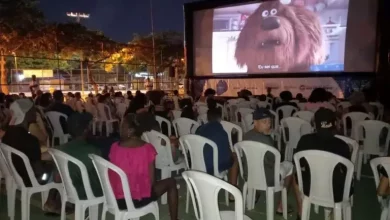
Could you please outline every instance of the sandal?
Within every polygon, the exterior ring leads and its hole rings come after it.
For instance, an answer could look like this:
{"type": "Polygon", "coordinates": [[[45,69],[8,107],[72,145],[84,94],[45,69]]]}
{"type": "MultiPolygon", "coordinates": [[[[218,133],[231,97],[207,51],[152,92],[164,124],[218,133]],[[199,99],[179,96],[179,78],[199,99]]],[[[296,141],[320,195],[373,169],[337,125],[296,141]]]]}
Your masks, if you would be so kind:
{"type": "MultiPolygon", "coordinates": [[[[293,213],[293,209],[290,207],[288,207],[287,210],[287,214],[289,214],[293,213]]],[[[283,215],[283,211],[281,212],[280,213],[277,209],[276,211],[276,214],[279,215],[283,215]]]]}

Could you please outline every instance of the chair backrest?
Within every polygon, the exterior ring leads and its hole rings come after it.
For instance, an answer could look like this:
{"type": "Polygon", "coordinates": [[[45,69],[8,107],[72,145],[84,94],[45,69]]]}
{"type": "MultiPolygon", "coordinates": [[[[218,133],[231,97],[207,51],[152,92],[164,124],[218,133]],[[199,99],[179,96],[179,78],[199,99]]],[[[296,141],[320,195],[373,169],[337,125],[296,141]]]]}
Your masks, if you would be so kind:
{"type": "MultiPolygon", "coordinates": [[[[2,152],[1,148],[0,150],[0,178],[2,177],[6,178],[8,177],[12,177],[10,168],[3,153],[2,152]]],[[[6,144],[1,143],[0,142],[0,146],[6,144]]]]}
{"type": "Polygon", "coordinates": [[[267,97],[266,100],[268,102],[272,105],[273,105],[273,98],[269,97],[267,97]]]}
{"type": "Polygon", "coordinates": [[[353,105],[348,101],[344,101],[337,104],[337,110],[343,110],[348,108],[353,105]]]}
{"type": "Polygon", "coordinates": [[[251,108],[252,103],[249,101],[240,101],[242,102],[238,102],[237,105],[238,108],[251,108]]]}
{"type": "Polygon", "coordinates": [[[60,118],[64,118],[64,119],[66,122],[68,118],[67,115],[63,114],[59,112],[54,111],[50,111],[45,114],[46,118],[47,117],[50,124],[53,129],[53,135],[58,137],[59,136],[64,136],[65,134],[62,127],[60,122],[60,118]]]}
{"type": "Polygon", "coordinates": [[[354,170],[354,166],[351,161],[338,155],[331,153],[323,151],[317,150],[306,150],[296,153],[294,156],[294,160],[297,171],[299,187],[300,191],[303,192],[302,168],[300,163],[301,159],[305,159],[308,164],[310,172],[310,197],[311,203],[326,207],[334,207],[333,180],[333,173],[337,165],[341,164],[346,167],[345,179],[343,197],[343,201],[348,201],[350,196],[350,189],[354,170]]]}
{"type": "Polygon", "coordinates": [[[182,111],[180,110],[172,110],[173,119],[177,119],[181,117],[182,111]]]}
{"type": "Polygon", "coordinates": [[[262,108],[272,109],[272,104],[270,102],[264,101],[260,101],[257,103],[257,107],[262,108]]]}
{"type": "Polygon", "coordinates": [[[238,108],[235,114],[236,120],[237,123],[242,122],[242,119],[245,115],[249,114],[251,114],[255,111],[253,109],[249,108],[238,108]]]}
{"type": "Polygon", "coordinates": [[[207,113],[202,114],[198,115],[198,123],[204,125],[202,124],[206,124],[208,121],[207,117],[207,113]]]}
{"type": "Polygon", "coordinates": [[[70,201],[79,201],[80,199],[78,195],[77,191],[73,184],[70,174],[69,169],[69,165],[72,164],[76,165],[80,169],[81,177],[86,194],[88,200],[96,198],[92,192],[89,178],[87,169],[83,162],[59,150],[53,149],[49,149],[48,151],[52,156],[61,177],[63,185],[64,185],[67,196],[70,201]]]}
{"type": "Polygon", "coordinates": [[[177,118],[179,119],[175,119],[172,123],[175,130],[175,132],[177,137],[189,134],[193,134],[200,125],[199,123],[193,120],[186,118],[177,118]]]}
{"type": "MultiPolygon", "coordinates": [[[[379,166],[382,166],[384,170],[385,170],[387,174],[390,174],[390,157],[377,157],[379,158],[375,158],[370,161],[370,166],[374,175],[375,185],[376,183],[376,188],[378,188],[380,181],[380,175],[378,170],[379,166]]],[[[378,201],[381,202],[382,202],[383,198],[380,196],[378,196],[378,201]]]]}
{"type": "Polygon", "coordinates": [[[197,110],[198,114],[207,114],[208,108],[206,104],[206,106],[202,105],[201,105],[197,107],[197,110]]]}
{"type": "Polygon", "coordinates": [[[383,104],[382,104],[379,102],[370,102],[369,105],[376,107],[378,111],[376,118],[378,120],[383,120],[384,108],[383,104]]]}
{"type": "Polygon", "coordinates": [[[351,138],[344,136],[339,135],[335,135],[335,137],[340,139],[342,140],[349,145],[351,153],[351,161],[355,164],[353,165],[357,166],[357,157],[359,149],[359,145],[357,141],[351,138]]]}
{"type": "Polygon", "coordinates": [[[26,187],[22,178],[19,174],[14,165],[12,157],[19,157],[23,162],[32,185],[32,187],[35,187],[40,186],[35,176],[30,162],[28,158],[25,154],[18,150],[5,144],[1,143],[0,148],[2,152],[5,159],[5,164],[7,164],[11,175],[12,175],[16,183],[19,188],[26,188],[26,187]]]}
{"type": "Polygon", "coordinates": [[[297,117],[302,119],[310,123],[312,122],[314,117],[314,113],[311,111],[297,111],[299,112],[295,112],[293,115],[293,117],[297,117]]]}
{"type": "Polygon", "coordinates": [[[387,154],[390,142],[390,124],[381,121],[373,120],[368,120],[364,121],[357,122],[354,133],[357,140],[363,140],[363,144],[364,148],[363,149],[364,153],[376,155],[381,155],[381,152],[384,152],[387,154]],[[380,143],[381,139],[382,131],[387,129],[387,134],[385,139],[384,147],[384,151],[382,149],[382,144],[380,143]]]}
{"type": "Polygon", "coordinates": [[[171,136],[172,135],[172,131],[171,128],[172,130],[171,122],[167,119],[157,115],[155,116],[157,123],[158,121],[161,131],[162,129],[162,125],[164,122],[167,126],[168,132],[168,136],[171,136]]]}
{"type": "Polygon", "coordinates": [[[98,113],[99,120],[105,121],[112,120],[112,116],[111,111],[108,105],[102,103],[98,103],[97,105],[98,113]]]}
{"type": "Polygon", "coordinates": [[[273,117],[272,120],[272,126],[273,130],[277,131],[279,128],[279,124],[280,124],[279,122],[280,118],[279,120],[279,115],[274,111],[273,110],[269,110],[273,117]]]}
{"type": "Polygon", "coordinates": [[[126,103],[120,102],[122,103],[118,103],[116,104],[117,112],[117,116],[120,116],[118,117],[123,118],[124,115],[127,109],[128,105],[124,104],[126,103]]]}
{"type": "Polygon", "coordinates": [[[221,121],[221,123],[225,131],[227,132],[229,140],[230,148],[232,151],[233,149],[234,144],[233,146],[232,132],[235,130],[237,133],[237,142],[242,141],[243,135],[243,131],[241,127],[233,123],[226,121],[221,121]]]}
{"type": "MultiPolygon", "coordinates": [[[[203,150],[206,144],[210,145],[212,147],[213,151],[213,155],[214,173],[215,175],[219,174],[218,163],[218,149],[216,143],[211,140],[204,137],[197,135],[190,134],[182,136],[181,136],[179,140],[180,144],[184,149],[183,153],[189,151],[191,159],[191,166],[189,166],[190,169],[204,172],[208,172],[207,171],[205,163],[203,150]]],[[[189,165],[189,163],[188,159],[185,154],[187,165],[189,165]]]]}
{"type": "Polygon", "coordinates": [[[312,127],[310,123],[300,118],[294,117],[293,117],[282,118],[281,123],[282,128],[283,139],[285,143],[288,143],[288,147],[295,149],[297,146],[298,142],[303,135],[307,134],[312,132],[312,127]],[[288,131],[288,139],[287,137],[285,129],[289,130],[288,131]]]}
{"type": "Polygon", "coordinates": [[[187,184],[189,190],[191,195],[192,201],[197,218],[197,219],[208,220],[221,220],[218,202],[218,195],[220,190],[223,189],[227,191],[232,194],[235,200],[235,214],[233,219],[238,220],[243,220],[244,216],[244,206],[243,201],[242,194],[238,188],[226,182],[208,174],[196,171],[185,171],[182,175],[187,184]],[[198,216],[198,211],[199,211],[199,219],[198,216]]]}
{"type": "Polygon", "coordinates": [[[354,134],[356,124],[362,121],[367,120],[373,120],[373,116],[366,113],[358,112],[349,112],[351,113],[344,114],[342,117],[342,119],[344,127],[344,136],[348,136],[347,129],[347,119],[349,118],[351,121],[351,137],[354,137],[355,133],[354,134]]]}
{"type": "Polygon", "coordinates": [[[121,186],[123,189],[124,197],[128,211],[135,211],[134,205],[132,200],[130,191],[130,187],[127,176],[123,170],[115,165],[99,156],[90,153],[89,157],[91,158],[99,177],[102,188],[105,198],[106,205],[108,209],[113,212],[120,212],[114,192],[111,185],[109,176],[109,172],[119,176],[121,180],[121,186]]]}
{"type": "Polygon", "coordinates": [[[283,105],[285,106],[281,106],[275,110],[278,115],[282,115],[282,117],[278,119],[281,120],[283,118],[290,117],[296,112],[300,111],[299,110],[298,108],[290,105],[283,105]]]}
{"type": "Polygon", "coordinates": [[[302,112],[305,108],[306,103],[297,103],[298,107],[302,112]]]}
{"type": "Polygon", "coordinates": [[[254,128],[253,114],[249,114],[245,115],[242,119],[243,128],[243,132],[247,132],[254,128]]]}
{"type": "Polygon", "coordinates": [[[267,190],[267,184],[265,171],[264,164],[264,158],[266,153],[269,152],[273,154],[275,158],[274,180],[275,186],[280,186],[280,179],[279,175],[280,169],[280,160],[281,156],[279,151],[275,148],[259,142],[251,141],[242,141],[234,144],[235,151],[237,154],[238,162],[239,160],[240,174],[243,176],[244,171],[241,157],[245,155],[247,164],[246,165],[248,172],[247,183],[249,188],[254,188],[260,190],[267,190]],[[241,155],[243,151],[244,155],[241,155]]]}
{"type": "Polygon", "coordinates": [[[156,162],[156,167],[158,168],[162,168],[166,166],[173,165],[174,165],[171,148],[171,143],[169,137],[161,133],[154,130],[152,130],[148,132],[144,132],[143,136],[146,136],[146,141],[153,145],[157,152],[156,162]],[[165,142],[165,146],[161,144],[163,140],[165,142]]]}

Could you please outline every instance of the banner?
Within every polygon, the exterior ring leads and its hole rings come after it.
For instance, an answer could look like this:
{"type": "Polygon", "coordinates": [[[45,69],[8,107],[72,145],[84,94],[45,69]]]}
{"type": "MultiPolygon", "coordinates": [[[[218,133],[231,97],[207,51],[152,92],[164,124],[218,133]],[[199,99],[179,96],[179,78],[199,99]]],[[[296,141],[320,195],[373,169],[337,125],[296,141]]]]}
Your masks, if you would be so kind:
{"type": "Polygon", "coordinates": [[[299,93],[303,94],[304,97],[309,97],[313,89],[318,88],[323,88],[327,90],[339,98],[345,98],[342,90],[336,81],[331,77],[325,77],[323,78],[265,78],[243,79],[209,79],[204,83],[203,90],[204,92],[208,87],[216,90],[218,96],[237,96],[237,94],[240,90],[245,89],[251,91],[253,95],[259,95],[267,93],[267,88],[272,88],[272,94],[275,96],[279,96],[280,93],[287,90],[291,92],[294,97],[299,93]]]}

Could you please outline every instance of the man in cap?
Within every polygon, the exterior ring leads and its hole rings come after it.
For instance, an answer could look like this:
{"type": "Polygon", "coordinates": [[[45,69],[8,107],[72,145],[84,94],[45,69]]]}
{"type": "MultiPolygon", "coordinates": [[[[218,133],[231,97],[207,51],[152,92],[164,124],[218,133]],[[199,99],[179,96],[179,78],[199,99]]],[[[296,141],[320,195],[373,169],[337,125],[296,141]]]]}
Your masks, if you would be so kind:
{"type": "MultiPolygon", "coordinates": [[[[28,130],[30,125],[36,122],[36,111],[31,100],[27,99],[19,99],[10,104],[10,109],[12,116],[9,126],[4,126],[0,132],[0,136],[3,143],[20,151],[25,154],[28,158],[30,162],[34,172],[38,180],[41,180],[41,178],[45,172],[43,164],[41,160],[41,151],[39,141],[36,137],[30,134],[28,130]]],[[[13,158],[14,165],[17,171],[23,180],[25,185],[29,187],[33,186],[31,182],[24,164],[20,157],[13,158]]]]}
{"type": "MultiPolygon", "coordinates": [[[[259,142],[272,147],[275,147],[275,143],[271,135],[272,131],[271,127],[272,123],[272,114],[268,109],[264,108],[258,108],[253,112],[254,128],[243,135],[243,140],[259,142]]],[[[275,164],[276,164],[274,155],[268,151],[264,156],[264,168],[266,180],[268,186],[274,186],[274,176],[275,164]]],[[[293,163],[286,161],[280,163],[280,176],[284,181],[287,188],[288,188],[291,182],[291,178],[293,171],[293,163]]],[[[280,201],[277,211],[278,214],[282,214],[282,204],[280,201]]]]}
{"type": "MultiPolygon", "coordinates": [[[[321,107],[320,109],[316,111],[314,117],[316,132],[302,136],[300,140],[297,145],[296,151],[295,153],[302,151],[309,150],[319,150],[324,151],[338,155],[347,159],[350,159],[351,155],[350,149],[347,143],[336,137],[335,136],[337,131],[336,122],[337,118],[335,112],[329,109],[321,107]]],[[[335,202],[339,202],[342,200],[344,188],[345,176],[345,167],[341,166],[337,166],[335,170],[333,176],[333,186],[334,198],[335,202]]],[[[303,161],[301,163],[302,171],[303,189],[304,195],[309,195],[310,191],[310,177],[309,168],[307,162],[303,161]]],[[[299,199],[298,204],[299,212],[301,212],[301,207],[300,194],[297,182],[295,181],[294,185],[296,196],[299,199]]]]}

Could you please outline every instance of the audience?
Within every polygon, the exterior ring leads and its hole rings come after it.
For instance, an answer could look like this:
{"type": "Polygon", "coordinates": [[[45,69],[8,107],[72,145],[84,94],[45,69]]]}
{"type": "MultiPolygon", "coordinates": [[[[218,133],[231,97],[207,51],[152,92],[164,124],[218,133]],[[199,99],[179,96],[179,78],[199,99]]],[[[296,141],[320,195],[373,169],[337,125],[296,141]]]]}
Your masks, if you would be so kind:
{"type": "Polygon", "coordinates": [[[197,119],[196,111],[194,111],[193,104],[192,100],[187,98],[185,98],[181,100],[182,112],[180,117],[187,118],[196,121],[197,119]]]}
{"type": "Polygon", "coordinates": [[[80,113],[85,112],[85,105],[84,101],[81,96],[81,93],[80,92],[76,92],[74,96],[75,102],[75,110],[80,113]]]}
{"type": "MultiPolygon", "coordinates": [[[[272,130],[271,131],[272,119],[272,115],[268,109],[264,108],[258,108],[253,112],[254,128],[243,135],[244,142],[246,140],[258,142],[265,144],[272,147],[275,147],[275,142],[271,136],[272,130]]],[[[273,154],[269,152],[267,152],[264,157],[264,168],[267,185],[271,187],[275,186],[274,179],[275,162],[275,158],[273,154]]],[[[289,188],[291,181],[291,177],[293,170],[293,163],[286,161],[280,163],[280,175],[284,180],[286,188],[289,188]]],[[[277,211],[278,214],[282,214],[282,204],[280,201],[277,211]]]]}
{"type": "Polygon", "coordinates": [[[349,100],[351,104],[351,106],[346,109],[344,113],[353,112],[357,112],[370,113],[374,114],[374,110],[373,109],[366,100],[365,96],[363,92],[354,92],[349,98],[349,100]]]}
{"type": "MultiPolygon", "coordinates": [[[[58,90],[55,90],[53,94],[53,103],[48,107],[46,111],[49,112],[51,112],[52,111],[61,113],[69,117],[74,113],[73,109],[69,106],[70,105],[64,104],[64,97],[62,91],[58,90]]],[[[67,134],[68,134],[68,129],[67,122],[62,116],[60,119],[60,123],[64,133],[67,134]]]]}
{"type": "MultiPolygon", "coordinates": [[[[315,113],[314,118],[316,129],[316,133],[309,134],[302,136],[298,143],[295,153],[307,150],[320,150],[332,153],[341,156],[345,158],[350,159],[351,155],[349,145],[340,139],[338,139],[335,135],[337,131],[336,122],[337,118],[335,112],[329,109],[325,108],[321,108],[315,113]]],[[[342,201],[343,192],[344,188],[345,176],[345,167],[340,165],[335,168],[333,179],[333,185],[334,199],[336,203],[342,201]]],[[[310,192],[310,176],[309,169],[308,165],[306,161],[301,161],[301,165],[303,168],[302,172],[303,186],[303,190],[304,194],[308,196],[310,192]]],[[[296,198],[298,199],[299,215],[300,217],[301,205],[301,198],[299,190],[297,184],[295,183],[295,188],[296,198]]]]}
{"type": "MultiPolygon", "coordinates": [[[[217,144],[218,150],[218,159],[219,165],[218,169],[220,173],[229,169],[229,182],[234,185],[237,185],[238,169],[238,162],[236,154],[231,151],[229,142],[229,138],[221,123],[220,123],[222,115],[220,109],[216,108],[210,108],[207,113],[207,118],[208,122],[197,129],[196,134],[202,136],[211,140],[217,144]]],[[[213,152],[210,146],[205,146],[204,157],[207,173],[214,175],[213,156],[213,152]]]]}
{"type": "Polygon", "coordinates": [[[336,110],[335,106],[328,102],[329,98],[326,90],[322,88],[317,88],[313,90],[309,98],[307,103],[305,105],[304,110],[309,111],[315,112],[320,108],[322,107],[327,108],[335,112],[336,110]]]}
{"type": "MultiPolygon", "coordinates": [[[[122,124],[120,141],[113,144],[110,151],[109,158],[111,162],[123,170],[126,174],[128,179],[131,195],[135,208],[141,208],[156,200],[166,192],[168,193],[168,202],[170,217],[171,220],[178,220],[178,192],[176,186],[176,182],[174,178],[169,178],[157,181],[155,181],[155,162],[157,154],[156,149],[150,144],[145,142],[140,138],[145,131],[150,131],[145,126],[145,121],[149,116],[145,113],[141,113],[137,115],[131,114],[127,115],[122,124]]],[[[124,197],[122,185],[120,178],[117,174],[109,173],[110,180],[118,205],[121,210],[126,210],[127,206],[124,197]]]]}
{"type": "Polygon", "coordinates": [[[295,102],[291,102],[292,99],[293,101],[293,96],[291,92],[289,91],[284,91],[280,93],[280,96],[281,102],[280,102],[276,104],[275,104],[274,108],[275,110],[279,108],[279,107],[286,106],[292,106],[298,108],[298,106],[295,102]]]}

